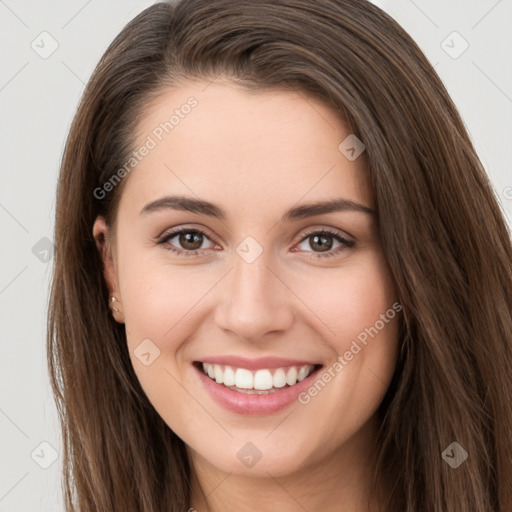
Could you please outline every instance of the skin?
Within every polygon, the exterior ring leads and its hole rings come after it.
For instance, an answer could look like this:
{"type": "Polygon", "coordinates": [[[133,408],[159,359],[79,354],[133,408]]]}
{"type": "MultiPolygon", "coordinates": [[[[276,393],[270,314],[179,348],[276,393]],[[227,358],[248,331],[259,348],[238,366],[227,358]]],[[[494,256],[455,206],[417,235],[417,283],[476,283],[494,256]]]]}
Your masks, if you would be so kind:
{"type": "MultiPolygon", "coordinates": [[[[375,455],[374,445],[379,425],[375,412],[389,385],[397,361],[398,314],[306,405],[297,403],[277,413],[255,417],[236,414],[217,405],[200,383],[192,363],[207,356],[231,354],[254,358],[273,355],[321,362],[327,368],[350,348],[352,341],[397,301],[394,285],[379,242],[377,217],[354,211],[339,211],[281,223],[283,212],[302,203],[343,197],[375,209],[373,194],[363,155],[351,162],[337,148],[350,133],[338,115],[324,103],[290,91],[267,91],[250,94],[225,80],[212,83],[188,82],[165,92],[148,107],[137,131],[140,143],[192,95],[199,103],[128,175],[120,202],[115,233],[109,233],[103,218],[98,217],[92,231],[104,259],[106,283],[119,300],[115,320],[125,323],[128,347],[135,372],[153,406],[172,430],[186,443],[193,472],[192,506],[199,511],[241,510],[326,511],[342,509],[346,512],[366,510],[375,455]],[[227,218],[223,221],[206,215],[169,209],[139,215],[146,203],[173,193],[210,201],[226,210],[227,218]],[[157,240],[179,226],[205,231],[200,256],[176,255],[167,249],[172,246],[191,251],[178,236],[160,245],[157,240]],[[332,257],[326,257],[306,232],[328,228],[355,242],[353,247],[344,246],[330,237],[332,257]],[[261,255],[249,265],[235,249],[249,235],[264,249],[261,255]],[[160,355],[147,367],[134,355],[134,349],[147,338],[160,349],[160,355]],[[263,457],[249,469],[236,456],[247,442],[254,443],[263,457]]],[[[373,501],[369,510],[379,510],[373,501]]]]}

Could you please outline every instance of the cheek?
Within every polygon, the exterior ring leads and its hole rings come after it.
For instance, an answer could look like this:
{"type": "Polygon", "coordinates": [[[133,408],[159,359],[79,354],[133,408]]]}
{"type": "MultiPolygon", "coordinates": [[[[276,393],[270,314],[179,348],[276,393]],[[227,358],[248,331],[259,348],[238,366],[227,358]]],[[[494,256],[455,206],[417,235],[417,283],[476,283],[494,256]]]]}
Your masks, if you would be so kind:
{"type": "Polygon", "coordinates": [[[187,429],[198,421],[199,411],[190,406],[190,396],[183,384],[183,373],[186,369],[177,360],[180,353],[180,348],[194,333],[197,326],[196,309],[201,298],[215,284],[211,276],[193,272],[192,267],[180,266],[170,266],[161,261],[155,261],[154,257],[149,261],[141,251],[138,255],[135,250],[130,253],[125,252],[125,256],[119,267],[119,272],[127,341],[131,362],[138,379],[147,397],[155,409],[176,432],[186,433],[187,429]]]}
{"type": "Polygon", "coordinates": [[[392,306],[395,301],[394,287],[387,267],[380,255],[372,252],[357,261],[342,266],[303,276],[297,282],[297,293],[302,299],[304,303],[315,315],[309,317],[316,323],[315,328],[325,333],[325,339],[330,340],[333,347],[338,353],[342,353],[349,348],[351,341],[380,319],[380,315],[385,314],[392,306]]]}
{"type": "Polygon", "coordinates": [[[165,258],[150,259],[142,254],[138,257],[132,253],[124,261],[120,269],[121,292],[123,299],[123,308],[129,345],[146,338],[152,339],[168,353],[177,348],[173,346],[173,341],[178,339],[178,333],[182,336],[185,328],[195,317],[200,308],[201,301],[218,280],[213,273],[204,268],[184,265],[170,265],[165,262],[165,258]]]}
{"type": "Polygon", "coordinates": [[[353,428],[375,409],[387,388],[395,368],[398,343],[398,316],[395,289],[389,270],[382,255],[372,251],[356,262],[332,270],[329,275],[319,273],[313,278],[302,281],[300,294],[307,298],[306,305],[315,313],[309,317],[313,329],[322,333],[322,337],[332,350],[332,364],[327,367],[325,379],[329,381],[325,392],[323,384],[319,383],[309,396],[304,396],[304,402],[313,401],[305,408],[320,415],[331,404],[341,403],[352,408],[352,415],[345,421],[353,421],[353,428]]]}
{"type": "MultiPolygon", "coordinates": [[[[302,407],[300,411],[304,418],[325,417],[327,413],[332,419],[319,428],[313,424],[308,435],[312,443],[322,447],[312,457],[326,455],[343,441],[356,433],[374,413],[388,389],[396,364],[398,343],[399,307],[395,295],[395,289],[387,267],[378,256],[372,256],[363,265],[336,269],[337,274],[325,279],[317,280],[315,286],[309,286],[308,305],[318,317],[312,321],[316,330],[322,332],[324,340],[331,346],[333,354],[332,362],[299,398],[302,407]]],[[[285,435],[280,442],[286,443],[285,435]]]]}

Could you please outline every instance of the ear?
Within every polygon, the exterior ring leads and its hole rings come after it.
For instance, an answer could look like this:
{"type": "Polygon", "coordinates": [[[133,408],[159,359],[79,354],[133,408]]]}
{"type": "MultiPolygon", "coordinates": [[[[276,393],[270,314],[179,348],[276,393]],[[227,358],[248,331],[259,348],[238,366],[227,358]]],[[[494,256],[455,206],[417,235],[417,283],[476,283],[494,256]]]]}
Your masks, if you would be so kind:
{"type": "Polygon", "coordinates": [[[98,216],[95,221],[93,227],[93,234],[97,248],[100,254],[103,264],[103,274],[111,297],[113,295],[117,298],[114,309],[112,303],[108,304],[113,310],[113,315],[116,321],[123,323],[124,319],[121,307],[121,299],[115,261],[114,262],[113,248],[108,226],[103,216],[98,216]]]}

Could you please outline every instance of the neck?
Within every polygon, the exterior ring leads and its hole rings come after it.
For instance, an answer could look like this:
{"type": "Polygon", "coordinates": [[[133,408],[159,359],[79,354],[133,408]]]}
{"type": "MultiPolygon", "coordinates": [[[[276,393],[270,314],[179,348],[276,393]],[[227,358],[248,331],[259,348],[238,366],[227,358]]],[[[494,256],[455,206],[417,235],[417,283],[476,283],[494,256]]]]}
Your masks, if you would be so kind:
{"type": "Polygon", "coordinates": [[[301,510],[329,512],[342,510],[346,512],[380,512],[371,488],[376,455],[375,442],[379,424],[375,415],[353,436],[337,449],[314,463],[295,470],[287,475],[275,477],[268,471],[266,476],[254,477],[221,471],[194,451],[188,449],[192,470],[191,507],[199,512],[223,512],[227,510],[243,510],[249,512],[263,512],[279,510],[285,512],[301,510]]]}

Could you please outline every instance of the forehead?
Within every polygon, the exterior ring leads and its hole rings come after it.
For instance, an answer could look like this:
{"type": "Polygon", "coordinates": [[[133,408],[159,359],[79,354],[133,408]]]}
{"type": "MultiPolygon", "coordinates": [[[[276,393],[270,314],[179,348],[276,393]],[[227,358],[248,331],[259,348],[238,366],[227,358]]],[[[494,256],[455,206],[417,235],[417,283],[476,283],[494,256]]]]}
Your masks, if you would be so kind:
{"type": "Polygon", "coordinates": [[[135,151],[147,147],[146,151],[139,151],[136,165],[129,173],[121,204],[135,207],[167,193],[193,195],[206,199],[222,200],[226,210],[261,209],[263,202],[268,213],[274,210],[276,214],[304,198],[308,200],[329,199],[342,196],[372,206],[373,200],[369,176],[366,170],[364,154],[354,161],[348,160],[338,147],[350,134],[339,115],[325,103],[297,92],[278,90],[248,92],[231,83],[190,82],[164,92],[147,107],[138,125],[135,151]]]}

